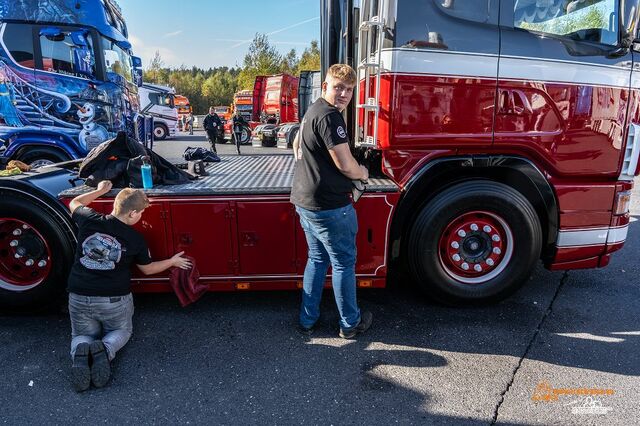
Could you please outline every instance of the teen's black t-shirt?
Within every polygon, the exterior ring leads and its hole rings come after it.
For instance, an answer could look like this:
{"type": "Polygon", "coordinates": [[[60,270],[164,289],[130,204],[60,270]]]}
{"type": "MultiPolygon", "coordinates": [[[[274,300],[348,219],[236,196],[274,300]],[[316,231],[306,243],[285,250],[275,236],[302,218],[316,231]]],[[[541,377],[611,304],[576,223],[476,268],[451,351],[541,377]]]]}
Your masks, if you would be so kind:
{"type": "Polygon", "coordinates": [[[290,200],[294,204],[305,209],[314,211],[335,209],[346,206],[352,202],[350,197],[352,184],[350,179],[340,172],[330,155],[329,150],[340,144],[348,143],[348,137],[344,120],[338,109],[331,105],[321,97],[310,106],[303,119],[300,132],[300,146],[302,153],[302,158],[296,162],[290,200]]]}
{"type": "Polygon", "coordinates": [[[142,235],[130,226],[122,222],[113,216],[100,214],[87,207],[78,207],[71,216],[78,226],[78,245],[75,256],[75,261],[69,277],[67,291],[86,296],[101,296],[105,297],[126,295],[130,292],[131,264],[145,265],[151,263],[148,247],[142,235]]]}

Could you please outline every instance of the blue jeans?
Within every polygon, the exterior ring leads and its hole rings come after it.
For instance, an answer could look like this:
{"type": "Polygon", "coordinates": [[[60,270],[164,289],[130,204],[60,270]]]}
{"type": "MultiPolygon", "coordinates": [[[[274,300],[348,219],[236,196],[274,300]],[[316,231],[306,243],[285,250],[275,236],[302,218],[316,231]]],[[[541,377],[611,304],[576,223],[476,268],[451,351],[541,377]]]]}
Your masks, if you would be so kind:
{"type": "Polygon", "coordinates": [[[77,346],[82,342],[90,343],[101,338],[107,350],[109,360],[113,360],[116,354],[128,341],[132,334],[132,319],[134,311],[133,298],[131,293],[125,296],[111,297],[105,297],[85,296],[69,293],[69,310],[72,331],[71,356],[73,358],[77,346]]]}
{"type": "Polygon", "coordinates": [[[296,210],[300,217],[300,222],[305,234],[308,246],[308,260],[305,268],[303,282],[303,292],[300,316],[299,320],[301,325],[308,328],[314,325],[320,316],[320,305],[325,279],[329,266],[332,266],[332,285],[335,299],[340,316],[340,327],[346,331],[358,325],[360,318],[360,311],[357,304],[356,295],[355,265],[356,259],[356,236],[358,227],[355,209],[350,204],[344,207],[330,210],[312,211],[296,206],[296,210]]]}

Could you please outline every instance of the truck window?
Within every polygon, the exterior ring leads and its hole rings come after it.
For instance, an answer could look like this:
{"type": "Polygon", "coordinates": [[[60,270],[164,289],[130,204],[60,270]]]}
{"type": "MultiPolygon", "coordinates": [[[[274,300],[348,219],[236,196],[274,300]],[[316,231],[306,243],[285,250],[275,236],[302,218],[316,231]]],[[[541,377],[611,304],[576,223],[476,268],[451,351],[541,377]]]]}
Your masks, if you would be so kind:
{"type": "Polygon", "coordinates": [[[524,30],[568,38],[577,41],[587,41],[610,45],[616,45],[618,41],[618,0],[551,0],[544,2],[533,0],[516,0],[514,7],[514,26],[524,30]]]}
{"type": "Polygon", "coordinates": [[[14,61],[20,65],[30,68],[34,68],[33,25],[21,24],[17,24],[7,23],[3,33],[3,41],[14,61]]]}
{"type": "Polygon", "coordinates": [[[39,37],[42,55],[42,69],[46,71],[69,75],[84,78],[93,78],[96,74],[95,58],[91,38],[84,30],[57,29],[56,27],[41,27],[39,37]]]}
{"type": "Polygon", "coordinates": [[[102,38],[102,42],[105,62],[106,71],[120,75],[128,82],[133,82],[133,75],[131,61],[129,54],[127,53],[114,42],[106,38],[102,38]]]}
{"type": "Polygon", "coordinates": [[[495,53],[494,41],[497,23],[497,14],[498,2],[494,0],[398,0],[395,42],[396,47],[418,48],[468,52],[495,53]]]}

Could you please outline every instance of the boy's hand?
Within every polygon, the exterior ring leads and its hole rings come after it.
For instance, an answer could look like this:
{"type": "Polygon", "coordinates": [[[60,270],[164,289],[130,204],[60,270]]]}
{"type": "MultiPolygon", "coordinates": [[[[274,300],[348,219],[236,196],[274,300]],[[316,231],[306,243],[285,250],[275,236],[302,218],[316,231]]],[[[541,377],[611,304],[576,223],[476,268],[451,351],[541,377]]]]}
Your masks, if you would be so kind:
{"type": "Polygon", "coordinates": [[[110,191],[112,189],[113,185],[111,181],[107,180],[102,180],[104,181],[99,182],[97,188],[100,191],[104,193],[106,193],[110,191]]]}
{"type": "Polygon", "coordinates": [[[171,257],[172,265],[181,269],[190,269],[192,266],[191,261],[188,259],[181,256],[185,253],[182,251],[178,253],[171,257]]]}

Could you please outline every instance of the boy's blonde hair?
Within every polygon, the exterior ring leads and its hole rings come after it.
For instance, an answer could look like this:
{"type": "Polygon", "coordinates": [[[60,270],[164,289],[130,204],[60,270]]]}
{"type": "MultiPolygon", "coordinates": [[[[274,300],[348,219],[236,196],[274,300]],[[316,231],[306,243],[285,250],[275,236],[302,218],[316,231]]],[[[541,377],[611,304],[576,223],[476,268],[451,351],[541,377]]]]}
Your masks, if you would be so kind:
{"type": "Polygon", "coordinates": [[[131,188],[125,188],[118,193],[115,199],[113,207],[113,211],[115,215],[125,215],[133,211],[141,211],[149,206],[149,201],[146,195],[142,190],[131,188]]]}
{"type": "Polygon", "coordinates": [[[354,69],[350,66],[345,64],[334,64],[328,69],[327,76],[330,76],[336,79],[340,80],[349,84],[355,85],[357,80],[356,74],[354,69]]]}

